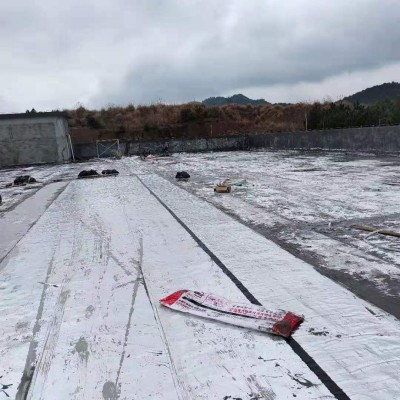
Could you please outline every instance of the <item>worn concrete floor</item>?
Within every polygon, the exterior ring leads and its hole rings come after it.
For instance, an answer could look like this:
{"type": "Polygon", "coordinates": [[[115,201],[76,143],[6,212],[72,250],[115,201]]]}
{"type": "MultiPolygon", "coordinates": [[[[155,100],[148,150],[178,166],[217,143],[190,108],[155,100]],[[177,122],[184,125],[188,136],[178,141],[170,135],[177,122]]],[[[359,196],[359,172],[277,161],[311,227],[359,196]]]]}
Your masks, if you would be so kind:
{"type": "MultiPolygon", "coordinates": [[[[185,168],[195,173],[190,183],[177,183],[183,188],[210,202],[295,255],[313,265],[322,273],[339,282],[359,296],[400,318],[400,239],[378,234],[368,237],[368,233],[351,228],[354,224],[380,228],[385,227],[400,232],[400,158],[393,156],[378,156],[370,154],[355,154],[328,152],[292,152],[236,153],[232,155],[189,155],[183,158],[183,164],[178,164],[178,168],[185,168]],[[213,184],[230,177],[245,178],[247,183],[237,188],[228,196],[215,195],[211,189],[213,184]]],[[[170,173],[163,172],[164,176],[172,181],[170,173]]]]}
{"type": "Polygon", "coordinates": [[[262,304],[270,308],[285,308],[304,315],[306,320],[293,337],[340,389],[351,399],[400,399],[399,249],[399,239],[364,233],[350,228],[354,223],[400,230],[398,202],[400,186],[398,157],[337,153],[304,153],[291,151],[184,154],[144,162],[135,157],[118,160],[104,160],[72,165],[31,167],[27,171],[15,170],[0,171],[0,183],[8,183],[18,174],[32,174],[40,183],[26,187],[0,189],[4,202],[0,209],[0,385],[0,398],[37,399],[122,399],[145,398],[168,399],[315,399],[340,398],[283,339],[182,315],[159,307],[158,300],[176,289],[195,289],[215,293],[234,300],[247,301],[241,291],[198,245],[179,222],[190,228],[262,304]],[[78,181],[73,179],[81,169],[112,167],[120,171],[120,177],[78,181]],[[247,181],[228,195],[214,194],[213,185],[227,178],[241,178],[247,181]],[[189,182],[175,182],[174,175],[179,170],[187,170],[192,176],[189,182]]]}

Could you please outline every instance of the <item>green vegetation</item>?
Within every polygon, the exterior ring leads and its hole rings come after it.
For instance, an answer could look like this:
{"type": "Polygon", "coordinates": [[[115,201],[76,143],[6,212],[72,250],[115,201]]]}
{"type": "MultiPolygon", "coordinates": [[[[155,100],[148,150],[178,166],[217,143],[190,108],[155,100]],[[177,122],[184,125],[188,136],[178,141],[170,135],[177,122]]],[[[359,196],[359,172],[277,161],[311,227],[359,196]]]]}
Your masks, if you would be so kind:
{"type": "Polygon", "coordinates": [[[400,124],[400,96],[399,98],[375,103],[371,105],[363,105],[357,102],[353,104],[346,101],[342,101],[338,103],[314,103],[311,107],[308,113],[308,129],[318,129],[341,128],[384,125],[389,124],[400,124]]]}
{"type": "Polygon", "coordinates": [[[247,97],[242,94],[236,94],[230,97],[222,97],[220,96],[216,97],[212,97],[205,99],[202,103],[208,106],[221,106],[230,104],[245,105],[262,105],[271,104],[264,100],[265,99],[260,99],[254,100],[247,97]]]}
{"type": "Polygon", "coordinates": [[[364,90],[354,94],[350,96],[343,99],[352,103],[359,103],[368,105],[373,104],[379,102],[383,102],[386,100],[392,100],[400,98],[400,84],[396,82],[386,83],[368,88],[364,90]]]}
{"type": "Polygon", "coordinates": [[[102,124],[92,115],[88,115],[86,116],[86,120],[87,126],[88,126],[95,129],[99,129],[102,128],[102,124]]]}

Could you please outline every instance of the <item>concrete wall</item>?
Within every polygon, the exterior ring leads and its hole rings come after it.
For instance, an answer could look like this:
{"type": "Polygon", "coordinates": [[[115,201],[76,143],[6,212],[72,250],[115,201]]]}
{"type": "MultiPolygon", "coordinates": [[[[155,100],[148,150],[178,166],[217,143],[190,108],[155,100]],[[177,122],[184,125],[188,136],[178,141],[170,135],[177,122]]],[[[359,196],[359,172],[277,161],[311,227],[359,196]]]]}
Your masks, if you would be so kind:
{"type": "MultiPolygon", "coordinates": [[[[122,155],[140,155],[144,152],[155,154],[166,152],[172,153],[179,152],[231,151],[236,150],[245,150],[261,148],[282,149],[314,149],[337,150],[364,151],[391,152],[400,152],[400,125],[395,126],[374,127],[362,128],[337,129],[318,131],[308,131],[269,133],[257,133],[228,137],[178,140],[145,142],[120,142],[120,150],[122,155]]],[[[90,144],[74,144],[75,156],[81,159],[95,157],[97,155],[95,142],[90,144]]],[[[109,157],[112,154],[104,154],[109,157]]]]}
{"type": "MultiPolygon", "coordinates": [[[[158,142],[120,142],[120,149],[121,155],[140,155],[144,153],[157,154],[161,153],[192,152],[221,151],[242,150],[248,148],[248,138],[245,136],[226,137],[203,139],[196,139],[174,140],[158,142]]],[[[73,144],[75,156],[78,159],[92,158],[97,156],[96,143],[89,143],[87,144],[73,144]]],[[[102,156],[112,156],[112,151],[106,153],[102,156]]],[[[105,145],[109,142],[101,142],[105,145]]],[[[110,140],[109,144],[113,143],[110,140]]]]}
{"type": "Polygon", "coordinates": [[[68,126],[65,118],[59,117],[31,117],[33,118],[9,119],[0,119],[0,167],[44,163],[52,163],[63,162],[71,160],[71,153],[67,138],[68,130],[68,126]]]}
{"type": "Polygon", "coordinates": [[[392,126],[339,129],[324,130],[320,131],[273,133],[266,134],[260,133],[248,136],[250,148],[296,149],[314,149],[364,151],[391,152],[400,152],[400,125],[392,126]]]}

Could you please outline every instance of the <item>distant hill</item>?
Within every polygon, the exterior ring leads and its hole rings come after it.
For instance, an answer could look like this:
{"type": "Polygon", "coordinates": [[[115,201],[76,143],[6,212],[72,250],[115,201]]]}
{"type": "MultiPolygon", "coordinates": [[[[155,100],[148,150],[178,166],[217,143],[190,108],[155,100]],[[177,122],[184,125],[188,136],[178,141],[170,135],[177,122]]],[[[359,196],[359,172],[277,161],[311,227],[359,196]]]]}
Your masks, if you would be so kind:
{"type": "Polygon", "coordinates": [[[242,94],[236,94],[230,97],[212,97],[205,99],[202,103],[208,106],[220,106],[229,104],[246,105],[262,105],[271,104],[266,101],[267,100],[261,99],[254,100],[247,97],[242,94]]]}
{"type": "Polygon", "coordinates": [[[386,83],[368,88],[352,95],[344,98],[344,99],[353,103],[358,102],[362,104],[371,104],[389,99],[400,98],[400,83],[393,82],[391,83],[386,83]]]}

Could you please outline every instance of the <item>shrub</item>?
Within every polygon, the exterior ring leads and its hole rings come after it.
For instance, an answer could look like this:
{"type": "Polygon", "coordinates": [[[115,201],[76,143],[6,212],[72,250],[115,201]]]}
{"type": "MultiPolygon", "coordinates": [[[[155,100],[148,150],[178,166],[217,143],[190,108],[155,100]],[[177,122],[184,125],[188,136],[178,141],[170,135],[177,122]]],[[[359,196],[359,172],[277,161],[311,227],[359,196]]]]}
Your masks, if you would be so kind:
{"type": "Polygon", "coordinates": [[[86,120],[87,126],[88,126],[94,129],[98,129],[102,128],[102,124],[92,115],[88,115],[86,116],[86,120]]]}
{"type": "Polygon", "coordinates": [[[196,116],[194,112],[188,107],[186,107],[182,109],[180,113],[180,121],[183,122],[190,122],[195,120],[196,118],[196,116]]]}

